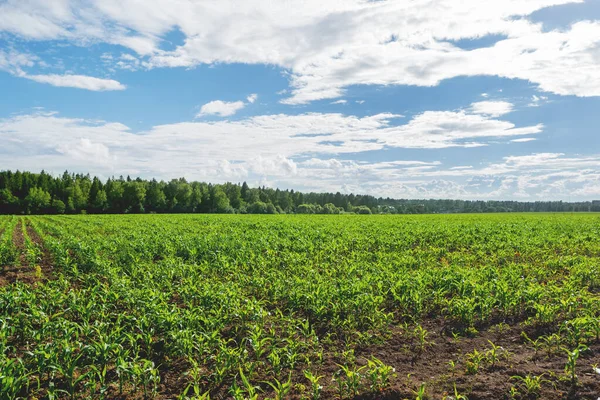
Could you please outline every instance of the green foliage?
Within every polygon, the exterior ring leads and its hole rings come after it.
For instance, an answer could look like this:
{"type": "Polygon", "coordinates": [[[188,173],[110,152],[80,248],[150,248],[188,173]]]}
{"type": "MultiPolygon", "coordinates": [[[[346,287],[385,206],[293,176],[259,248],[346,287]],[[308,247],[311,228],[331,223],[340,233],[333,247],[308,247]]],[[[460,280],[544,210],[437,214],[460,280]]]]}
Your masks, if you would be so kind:
{"type": "MultiPolygon", "coordinates": [[[[421,216],[293,215],[271,216],[256,215],[127,215],[0,216],[0,253],[3,267],[26,261],[21,267],[32,273],[44,250],[52,259],[51,278],[34,284],[17,282],[0,285],[0,371],[8,371],[0,381],[8,398],[70,398],[151,397],[188,398],[230,397],[242,399],[261,398],[383,396],[395,393],[389,389],[414,390],[413,398],[444,398],[464,398],[449,379],[450,375],[463,390],[473,380],[484,380],[483,373],[515,375],[503,335],[524,328],[522,351],[565,362],[564,379],[555,384],[578,388],[576,369],[590,360],[584,346],[597,347],[599,333],[596,259],[600,256],[597,215],[484,215],[421,216]],[[422,363],[453,341],[452,333],[462,345],[474,335],[476,345],[456,355],[445,381],[399,383],[395,373],[404,376],[414,364],[387,360],[388,339],[394,335],[394,351],[422,363]],[[12,239],[19,229],[25,239],[24,248],[15,248],[12,239]],[[477,336],[493,326],[493,343],[477,336]],[[34,243],[29,226],[41,237],[43,244],[34,243]],[[449,327],[440,334],[438,320],[449,327]],[[182,377],[174,387],[172,373],[182,377]]],[[[528,376],[525,371],[512,381],[514,398],[533,398],[538,382],[542,397],[554,375],[528,376]]],[[[177,204],[192,207],[194,186],[188,196],[183,181],[171,185],[177,204]]],[[[102,187],[93,183],[95,197],[139,185],[127,180],[102,187]]],[[[203,198],[195,207],[213,206],[205,197],[213,189],[197,187],[203,198]]],[[[252,189],[239,197],[245,201],[252,189]]],[[[562,376],[562,363],[555,372],[562,376]]]]}
{"type": "Polygon", "coordinates": [[[311,214],[337,214],[348,212],[359,214],[391,214],[529,212],[558,211],[579,212],[600,211],[600,202],[564,203],[560,201],[531,203],[510,201],[415,200],[382,198],[366,195],[331,193],[303,193],[292,190],[283,190],[264,187],[250,188],[245,181],[242,185],[230,183],[214,185],[202,182],[188,182],[185,178],[173,179],[168,182],[127,177],[111,178],[104,182],[88,175],[65,173],[57,178],[42,171],[38,174],[27,172],[0,171],[0,214],[41,213],[60,213],[57,201],[64,203],[66,213],[79,214],[84,210],[89,213],[237,213],[267,214],[286,213],[311,214]],[[30,190],[35,188],[36,192],[28,198],[30,190]],[[44,192],[50,195],[49,201],[44,192]]]}
{"type": "Polygon", "coordinates": [[[25,201],[28,211],[35,213],[40,213],[47,212],[49,207],[51,203],[51,198],[50,194],[41,188],[34,187],[30,189],[25,201]]]}

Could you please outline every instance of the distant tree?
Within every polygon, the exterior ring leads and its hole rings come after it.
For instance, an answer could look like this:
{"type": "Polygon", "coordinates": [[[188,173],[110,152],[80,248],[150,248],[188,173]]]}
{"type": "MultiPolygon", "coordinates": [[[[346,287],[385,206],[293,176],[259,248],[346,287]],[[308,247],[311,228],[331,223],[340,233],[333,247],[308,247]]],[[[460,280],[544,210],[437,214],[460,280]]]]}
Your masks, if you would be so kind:
{"type": "Polygon", "coordinates": [[[63,201],[58,199],[54,199],[52,202],[51,207],[53,213],[60,214],[64,214],[66,210],[66,206],[64,202],[63,201]]]}
{"type": "Polygon", "coordinates": [[[244,213],[291,212],[313,214],[347,212],[366,213],[399,213],[406,214],[484,212],[559,212],[600,211],[600,201],[567,203],[560,201],[540,201],[534,202],[446,200],[435,199],[421,200],[378,198],[372,196],[336,193],[307,193],[262,187],[250,188],[247,183],[215,185],[201,182],[189,182],[182,178],[166,182],[148,181],[130,176],[108,179],[104,184],[99,178],[84,174],[73,174],[66,171],[60,176],[53,177],[43,171],[39,174],[17,171],[0,171],[0,213],[55,213],[64,209],[67,214],[86,211],[98,213],[111,212],[115,213],[132,212],[159,212],[244,213]]]}
{"type": "Polygon", "coordinates": [[[228,183],[223,186],[224,191],[228,197],[231,207],[238,209],[242,204],[243,200],[242,197],[242,192],[240,186],[234,184],[228,183]]]}
{"type": "Polygon", "coordinates": [[[362,206],[355,207],[353,211],[358,214],[372,214],[372,212],[370,208],[364,205],[360,205],[362,206]]]}
{"type": "Polygon", "coordinates": [[[87,196],[78,181],[74,181],[72,186],[68,187],[67,190],[68,196],[72,199],[74,210],[79,211],[87,208],[88,200],[87,196]]]}
{"type": "Polygon", "coordinates": [[[258,201],[262,201],[260,198],[260,191],[257,189],[250,189],[246,191],[246,195],[244,196],[244,200],[247,204],[251,204],[256,202],[258,201]]]}
{"type": "Polygon", "coordinates": [[[28,211],[32,213],[40,213],[47,212],[51,202],[51,195],[47,192],[40,188],[34,187],[30,189],[28,194],[25,199],[27,206],[28,211]]]}
{"type": "Polygon", "coordinates": [[[303,214],[312,214],[316,213],[315,206],[311,204],[300,204],[296,209],[296,213],[303,214]]]}
{"type": "Polygon", "coordinates": [[[215,186],[213,190],[212,196],[213,209],[215,212],[222,213],[227,211],[230,206],[229,200],[227,196],[223,190],[219,187],[215,186]]]}
{"type": "Polygon", "coordinates": [[[149,183],[146,195],[146,210],[153,212],[161,212],[166,211],[167,205],[167,199],[165,194],[161,187],[162,185],[155,180],[153,180],[149,183]]]}
{"type": "Polygon", "coordinates": [[[266,206],[266,213],[269,214],[277,214],[277,211],[275,207],[272,203],[268,203],[266,206]]]}
{"type": "Polygon", "coordinates": [[[247,206],[247,212],[251,214],[267,214],[267,204],[263,202],[259,201],[257,201],[247,206]]]}
{"type": "Polygon", "coordinates": [[[0,190],[0,213],[5,213],[7,214],[12,213],[16,213],[19,207],[19,199],[15,196],[12,193],[9,188],[5,188],[0,190]]]}
{"type": "Polygon", "coordinates": [[[243,200],[246,200],[247,196],[247,194],[250,189],[246,182],[244,181],[241,187],[240,194],[243,200]]]}
{"type": "Polygon", "coordinates": [[[92,209],[96,212],[101,212],[99,213],[105,212],[108,208],[109,207],[107,195],[105,191],[101,189],[97,191],[93,199],[92,204],[92,209]]]}
{"type": "Polygon", "coordinates": [[[132,180],[128,180],[124,185],[123,194],[123,199],[125,203],[127,212],[140,213],[144,213],[144,203],[146,194],[146,190],[143,184],[132,180]]]}
{"type": "Polygon", "coordinates": [[[323,213],[326,214],[339,214],[340,212],[340,211],[335,205],[331,203],[328,203],[323,206],[323,213]]]}
{"type": "Polygon", "coordinates": [[[190,198],[190,202],[189,206],[190,212],[198,212],[200,211],[200,207],[202,203],[202,190],[199,184],[194,184],[196,185],[192,185],[192,192],[190,198]]]}
{"type": "Polygon", "coordinates": [[[122,180],[110,180],[106,183],[105,187],[108,203],[108,210],[112,212],[120,213],[125,211],[125,207],[123,199],[124,189],[124,185],[122,180]]]}

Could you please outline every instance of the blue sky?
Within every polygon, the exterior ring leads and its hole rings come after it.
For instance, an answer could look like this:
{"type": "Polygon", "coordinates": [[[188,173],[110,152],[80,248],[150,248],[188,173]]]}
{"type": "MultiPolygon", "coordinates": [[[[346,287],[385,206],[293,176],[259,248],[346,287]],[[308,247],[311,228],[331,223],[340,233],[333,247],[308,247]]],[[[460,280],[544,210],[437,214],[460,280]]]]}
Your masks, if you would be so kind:
{"type": "Polygon", "coordinates": [[[583,200],[600,199],[600,2],[588,0],[463,0],[367,1],[363,0],[299,1],[244,1],[146,0],[142,8],[136,0],[0,0],[0,169],[89,172],[100,176],[127,175],[166,179],[179,177],[214,182],[229,181],[301,190],[363,193],[400,198],[537,199],[583,200]]]}

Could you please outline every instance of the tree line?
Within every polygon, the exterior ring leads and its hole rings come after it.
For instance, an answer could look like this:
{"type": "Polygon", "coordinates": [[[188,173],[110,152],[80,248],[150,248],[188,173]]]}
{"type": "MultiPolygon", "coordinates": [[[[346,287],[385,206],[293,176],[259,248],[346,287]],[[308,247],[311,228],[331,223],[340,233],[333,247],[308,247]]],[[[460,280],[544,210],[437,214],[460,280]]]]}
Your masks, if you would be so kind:
{"type": "Polygon", "coordinates": [[[183,178],[174,179],[169,182],[126,177],[112,178],[105,181],[87,174],[64,173],[60,176],[53,176],[43,171],[41,173],[0,171],[0,214],[53,214],[106,213],[235,213],[268,214],[284,213],[327,214],[353,213],[366,214],[398,214],[497,212],[581,212],[600,211],[600,201],[582,202],[542,201],[535,202],[444,200],[433,199],[425,200],[378,198],[374,196],[336,193],[304,193],[292,190],[283,190],[264,187],[250,188],[245,181],[241,184],[234,183],[216,184],[201,182],[189,182],[183,178]]]}

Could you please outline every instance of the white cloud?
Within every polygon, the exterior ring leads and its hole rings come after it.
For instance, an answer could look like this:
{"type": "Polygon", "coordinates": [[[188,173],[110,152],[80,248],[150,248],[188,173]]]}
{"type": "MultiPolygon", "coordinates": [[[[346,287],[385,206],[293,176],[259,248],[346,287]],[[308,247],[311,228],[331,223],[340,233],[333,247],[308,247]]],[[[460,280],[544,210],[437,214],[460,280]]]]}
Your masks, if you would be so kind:
{"type": "Polygon", "coordinates": [[[531,100],[529,104],[527,105],[530,107],[538,107],[543,104],[548,102],[549,101],[547,96],[541,96],[533,95],[531,100]]]}
{"type": "Polygon", "coordinates": [[[511,140],[511,142],[518,143],[529,142],[537,140],[536,138],[517,138],[519,139],[515,139],[511,140]]]}
{"type": "Polygon", "coordinates": [[[477,166],[449,165],[442,161],[396,158],[389,161],[369,162],[357,161],[355,153],[390,148],[419,148],[466,147],[493,143],[497,136],[518,136],[524,130],[537,130],[537,127],[516,128],[509,123],[462,112],[424,112],[401,126],[393,114],[379,114],[361,118],[337,114],[265,115],[234,121],[196,122],[161,125],[142,132],[134,132],[121,123],[68,118],[42,110],[32,114],[0,119],[0,169],[44,170],[60,173],[66,169],[106,176],[120,174],[168,179],[181,176],[188,178],[216,182],[246,180],[253,184],[268,182],[273,186],[316,191],[349,191],[394,197],[431,198],[514,198],[528,199],[592,198],[600,192],[600,155],[580,156],[551,153],[507,156],[496,162],[483,163],[477,166]]]}
{"type": "Polygon", "coordinates": [[[82,89],[93,91],[106,91],[125,90],[126,86],[115,80],[109,79],[104,79],[82,75],[62,75],[50,74],[48,75],[20,75],[23,77],[40,83],[44,83],[59,87],[66,87],[82,89]]]}
{"type": "Polygon", "coordinates": [[[39,60],[36,56],[30,54],[24,53],[20,53],[14,50],[10,50],[6,51],[0,49],[0,69],[15,74],[22,72],[22,67],[31,67],[35,65],[39,60]]]}
{"type": "Polygon", "coordinates": [[[256,94],[252,94],[247,97],[247,101],[252,104],[253,103],[258,99],[258,95],[256,94]]]}
{"type": "Polygon", "coordinates": [[[278,155],[266,159],[261,156],[251,160],[249,162],[251,170],[255,173],[262,176],[294,176],[297,172],[297,165],[293,160],[289,159],[282,155],[278,154],[278,155]]]}
{"type": "Polygon", "coordinates": [[[111,157],[109,148],[105,145],[101,143],[95,143],[87,138],[82,138],[78,141],[72,141],[74,142],[60,144],[56,149],[59,153],[64,154],[77,160],[93,163],[98,163],[105,164],[116,161],[113,157],[111,157]]]}
{"type": "Polygon", "coordinates": [[[584,2],[581,0],[484,0],[434,0],[392,1],[334,0],[326,2],[307,0],[294,7],[285,2],[246,1],[222,0],[217,4],[184,0],[148,0],[140,8],[138,0],[28,0],[7,0],[0,5],[0,30],[28,40],[64,40],[78,46],[101,42],[126,46],[139,54],[146,68],[169,67],[190,67],[201,64],[238,63],[275,65],[289,71],[291,79],[291,96],[283,101],[288,104],[299,104],[321,99],[341,97],[350,85],[406,85],[433,86],[444,80],[459,76],[495,76],[527,80],[539,86],[540,90],[563,95],[600,96],[600,21],[581,21],[561,31],[544,32],[542,25],[530,22],[526,17],[535,11],[549,6],[584,2]],[[492,46],[467,50],[457,47],[454,41],[481,38],[489,35],[498,35],[503,37],[492,46]],[[172,50],[160,49],[164,38],[174,28],[183,33],[186,41],[172,50]]]}
{"type": "Polygon", "coordinates": [[[223,117],[232,116],[240,110],[244,108],[246,104],[242,101],[230,102],[225,102],[220,100],[216,100],[205,104],[201,107],[200,111],[197,115],[198,118],[203,116],[212,115],[217,115],[223,117]]]}
{"type": "Polygon", "coordinates": [[[346,104],[347,102],[347,100],[343,99],[342,99],[329,103],[333,105],[346,104]]]}
{"type": "MultiPolygon", "coordinates": [[[[5,51],[0,48],[0,70],[8,72],[12,75],[42,83],[60,87],[68,87],[84,89],[94,91],[101,91],[124,90],[126,86],[115,80],[109,79],[105,79],[82,75],[73,75],[71,74],[61,75],[52,74],[44,75],[37,74],[31,75],[27,73],[22,69],[34,67],[36,64],[42,66],[46,64],[36,56],[26,53],[20,53],[14,50],[5,51]]],[[[107,59],[106,55],[102,56],[107,59]]]]}
{"type": "MultiPolygon", "coordinates": [[[[297,158],[308,155],[347,154],[389,148],[427,148],[466,147],[481,146],[498,137],[516,137],[541,132],[541,126],[515,127],[512,123],[459,112],[428,112],[418,115],[403,125],[396,124],[401,116],[392,114],[377,114],[360,118],[336,113],[311,113],[296,115],[275,114],[257,116],[236,121],[188,122],[156,126],[146,132],[134,133],[122,124],[90,121],[60,117],[55,113],[41,112],[0,120],[0,136],[5,139],[17,137],[33,152],[39,148],[45,155],[48,149],[59,149],[62,154],[71,156],[75,154],[73,149],[78,149],[79,154],[90,149],[102,153],[105,146],[111,156],[117,156],[119,160],[139,160],[141,155],[157,166],[171,165],[175,176],[186,170],[191,158],[219,163],[224,159],[248,164],[247,170],[259,171],[261,167],[251,167],[249,164],[264,165],[266,159],[292,171],[297,158]],[[257,155],[264,160],[256,164],[257,155]]],[[[228,116],[232,109],[205,105],[202,112],[228,116]]],[[[19,154],[20,150],[7,148],[7,154],[19,154]]]]}
{"type": "Polygon", "coordinates": [[[480,102],[476,102],[471,104],[471,112],[478,114],[486,115],[492,117],[499,117],[503,115],[507,114],[513,111],[513,104],[505,101],[482,101],[480,102]]]}

